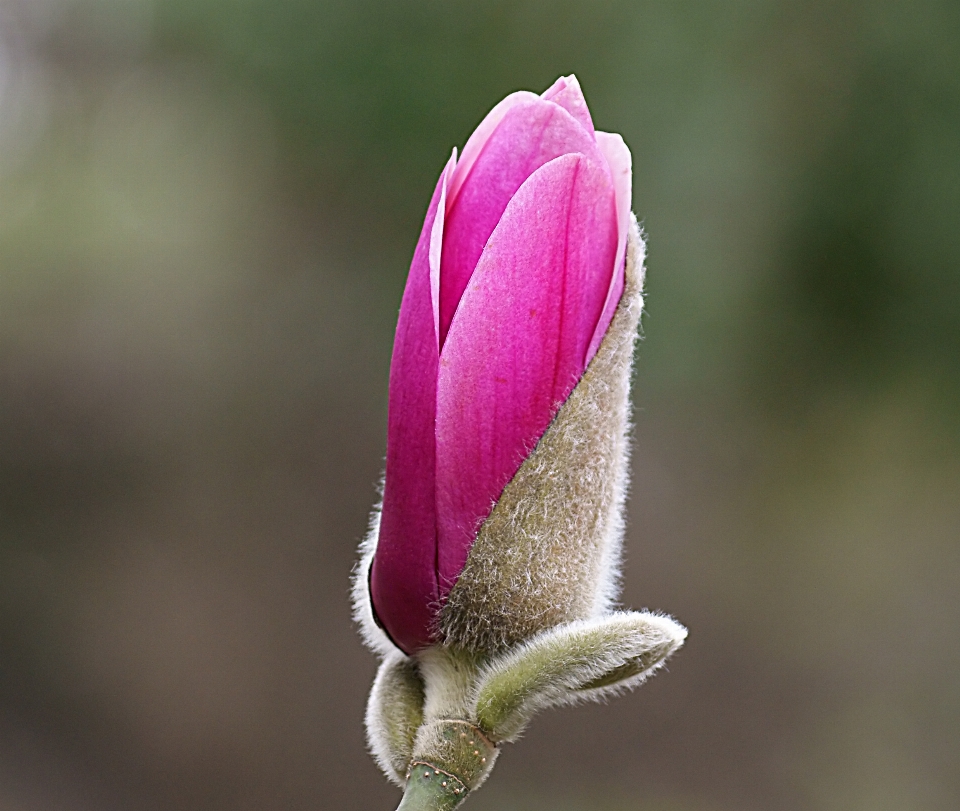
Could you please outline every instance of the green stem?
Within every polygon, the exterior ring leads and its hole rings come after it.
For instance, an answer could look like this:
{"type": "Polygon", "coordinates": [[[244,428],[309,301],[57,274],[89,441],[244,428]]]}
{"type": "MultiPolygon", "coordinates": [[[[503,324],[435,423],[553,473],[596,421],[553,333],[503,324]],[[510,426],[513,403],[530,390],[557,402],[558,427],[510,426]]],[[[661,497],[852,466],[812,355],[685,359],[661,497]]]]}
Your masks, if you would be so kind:
{"type": "Polygon", "coordinates": [[[462,803],[469,791],[461,781],[452,775],[423,763],[415,763],[412,767],[405,789],[403,798],[397,811],[451,811],[462,803]]]}

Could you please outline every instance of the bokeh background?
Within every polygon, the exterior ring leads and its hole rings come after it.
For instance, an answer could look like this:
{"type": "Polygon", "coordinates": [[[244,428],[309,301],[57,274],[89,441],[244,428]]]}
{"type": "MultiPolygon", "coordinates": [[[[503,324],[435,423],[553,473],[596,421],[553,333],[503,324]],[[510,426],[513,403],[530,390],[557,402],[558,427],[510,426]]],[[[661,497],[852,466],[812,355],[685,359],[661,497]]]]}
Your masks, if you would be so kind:
{"type": "Polygon", "coordinates": [[[399,797],[365,753],[360,719],[376,662],[360,645],[349,616],[348,579],[383,464],[389,353],[405,273],[435,179],[450,152],[506,92],[547,87],[559,74],[578,74],[599,128],[621,132],[635,155],[635,207],[650,236],[648,302],[636,376],[635,447],[624,604],[670,611],[693,630],[669,671],[616,703],[547,713],[503,756],[489,784],[470,802],[475,811],[949,811],[960,807],[960,8],[954,0],[699,0],[0,0],[0,810],[9,811],[393,809],[399,797]]]}

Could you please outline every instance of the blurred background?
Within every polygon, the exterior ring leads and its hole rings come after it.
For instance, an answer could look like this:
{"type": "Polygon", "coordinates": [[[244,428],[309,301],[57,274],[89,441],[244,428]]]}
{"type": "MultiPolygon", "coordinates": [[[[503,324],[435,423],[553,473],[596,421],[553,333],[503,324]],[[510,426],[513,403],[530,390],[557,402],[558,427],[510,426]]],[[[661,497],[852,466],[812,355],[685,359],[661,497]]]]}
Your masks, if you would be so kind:
{"type": "Polygon", "coordinates": [[[470,803],[475,811],[945,811],[960,807],[960,8],[954,0],[700,0],[0,0],[0,810],[7,811],[394,809],[399,797],[366,755],[360,723],[375,664],[351,626],[347,583],[382,468],[391,339],[406,271],[437,174],[487,111],[510,90],[547,88],[560,74],[577,73],[599,129],[621,132],[634,153],[634,207],[649,233],[648,305],[636,376],[634,470],[623,603],[669,611],[692,629],[687,646],[648,686],[612,704],[546,713],[503,756],[489,784],[470,803]]]}

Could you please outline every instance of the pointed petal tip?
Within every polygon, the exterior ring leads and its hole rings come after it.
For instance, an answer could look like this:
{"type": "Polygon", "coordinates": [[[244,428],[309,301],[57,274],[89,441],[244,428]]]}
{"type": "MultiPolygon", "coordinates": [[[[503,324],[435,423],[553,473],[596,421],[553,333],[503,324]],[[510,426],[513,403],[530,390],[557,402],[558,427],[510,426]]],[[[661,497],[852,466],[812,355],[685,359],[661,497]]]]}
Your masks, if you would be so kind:
{"type": "Polygon", "coordinates": [[[440,279],[443,237],[449,192],[450,180],[456,168],[457,158],[457,148],[453,147],[452,153],[442,172],[438,182],[439,198],[434,219],[430,231],[429,240],[428,259],[430,282],[430,294],[433,317],[434,332],[437,343],[437,351],[439,355],[441,330],[440,325],[440,279]]]}
{"type": "Polygon", "coordinates": [[[549,101],[563,108],[574,117],[592,138],[594,134],[594,128],[591,115],[580,85],[575,75],[571,73],[568,77],[561,77],[540,96],[542,100],[549,101]]]}

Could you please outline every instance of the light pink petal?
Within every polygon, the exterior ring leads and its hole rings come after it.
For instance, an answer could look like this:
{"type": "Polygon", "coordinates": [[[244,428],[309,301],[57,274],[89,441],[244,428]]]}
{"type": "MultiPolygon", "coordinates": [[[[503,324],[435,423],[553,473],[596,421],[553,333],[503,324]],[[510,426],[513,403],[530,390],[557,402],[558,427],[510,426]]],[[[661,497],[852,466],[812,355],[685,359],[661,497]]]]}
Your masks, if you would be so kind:
{"type": "Polygon", "coordinates": [[[624,269],[627,236],[630,225],[630,216],[632,204],[632,160],[631,153],[620,135],[597,131],[596,136],[598,145],[605,157],[610,170],[615,192],[618,236],[614,272],[611,279],[611,284],[604,308],[589,346],[585,362],[588,363],[596,353],[616,310],[624,287],[624,269]]]}
{"type": "Polygon", "coordinates": [[[439,322],[441,285],[440,278],[442,251],[445,225],[447,201],[449,197],[450,178],[457,168],[457,150],[455,146],[439,181],[440,197],[437,210],[439,214],[435,217],[429,235],[428,257],[429,265],[431,303],[433,311],[434,332],[437,337],[437,350],[439,355],[440,343],[440,326],[439,322]]]}
{"type": "Polygon", "coordinates": [[[428,643],[438,592],[436,565],[435,444],[436,390],[439,358],[436,328],[436,300],[431,288],[438,277],[439,241],[442,237],[446,189],[455,165],[455,154],[445,167],[432,198],[412,262],[401,305],[390,372],[386,472],[379,538],[370,578],[371,597],[376,616],[395,643],[409,654],[428,643]]]}
{"type": "Polygon", "coordinates": [[[567,110],[591,135],[595,132],[590,112],[578,81],[574,74],[567,77],[561,77],[546,91],[541,95],[542,99],[555,103],[567,110]]]}
{"type": "Polygon", "coordinates": [[[537,98],[536,94],[528,91],[517,91],[507,96],[494,107],[484,118],[468,139],[462,151],[460,159],[450,181],[447,199],[449,207],[453,204],[458,196],[461,186],[470,173],[477,159],[483,150],[488,140],[503,118],[511,108],[525,101],[537,98]]]}
{"type": "Polygon", "coordinates": [[[441,265],[440,312],[440,344],[442,348],[461,296],[487,242],[510,200],[525,180],[546,163],[564,154],[579,153],[606,171],[607,162],[594,139],[568,111],[559,105],[534,96],[514,103],[507,111],[475,160],[472,169],[460,189],[458,197],[448,205],[444,236],[444,248],[441,265]]]}
{"type": "Polygon", "coordinates": [[[437,486],[438,558],[441,598],[447,593],[461,571],[478,528],[583,372],[585,354],[609,289],[617,243],[615,200],[607,169],[579,153],[553,159],[533,173],[509,203],[470,280],[442,348],[437,395],[437,486]]]}

